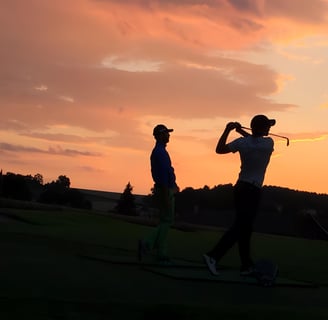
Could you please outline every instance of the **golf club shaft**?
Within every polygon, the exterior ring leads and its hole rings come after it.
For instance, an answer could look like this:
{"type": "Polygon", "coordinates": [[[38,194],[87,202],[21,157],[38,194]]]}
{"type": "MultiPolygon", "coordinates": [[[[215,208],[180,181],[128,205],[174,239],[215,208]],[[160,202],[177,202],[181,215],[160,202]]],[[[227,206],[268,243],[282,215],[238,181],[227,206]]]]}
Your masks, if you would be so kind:
{"type": "MultiPolygon", "coordinates": [[[[289,138],[285,136],[280,135],[272,133],[269,133],[269,135],[281,138],[286,139],[287,143],[287,146],[289,146],[289,138]]],[[[242,129],[251,130],[251,128],[245,127],[241,126],[243,127],[241,127],[242,129]]]]}

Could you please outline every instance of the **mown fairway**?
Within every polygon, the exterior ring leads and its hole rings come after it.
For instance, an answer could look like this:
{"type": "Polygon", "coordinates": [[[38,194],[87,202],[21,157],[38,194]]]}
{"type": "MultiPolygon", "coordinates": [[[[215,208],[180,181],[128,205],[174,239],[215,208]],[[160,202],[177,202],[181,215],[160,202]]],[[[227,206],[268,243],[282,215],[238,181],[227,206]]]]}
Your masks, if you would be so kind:
{"type": "MultiPolygon", "coordinates": [[[[257,257],[269,257],[278,262],[280,269],[280,275],[291,279],[313,282],[319,286],[311,288],[285,287],[265,288],[244,284],[234,284],[205,281],[177,280],[152,273],[135,264],[117,264],[88,259],[82,256],[102,255],[108,256],[134,257],[136,253],[136,243],[151,227],[125,222],[118,219],[75,211],[48,211],[12,210],[1,208],[2,212],[16,215],[27,220],[23,221],[6,218],[1,214],[0,233],[1,260],[0,265],[0,319],[181,319],[328,319],[328,242],[308,240],[257,234],[253,237],[253,247],[257,257]]],[[[219,237],[219,233],[212,231],[199,231],[187,232],[172,230],[170,234],[170,251],[173,257],[200,262],[202,253],[209,249],[219,237]]],[[[227,255],[222,263],[228,266],[238,268],[237,249],[227,255]]]]}

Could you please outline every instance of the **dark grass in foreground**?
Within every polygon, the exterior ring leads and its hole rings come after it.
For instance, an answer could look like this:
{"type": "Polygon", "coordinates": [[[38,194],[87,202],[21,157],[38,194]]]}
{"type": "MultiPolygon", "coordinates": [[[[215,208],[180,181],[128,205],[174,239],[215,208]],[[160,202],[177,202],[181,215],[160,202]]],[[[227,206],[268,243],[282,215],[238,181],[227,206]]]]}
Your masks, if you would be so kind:
{"type": "Polygon", "coordinates": [[[0,301],[1,314],[1,319],[19,320],[24,319],[42,320],[47,319],[77,319],[81,320],[129,319],[161,320],[176,319],[189,320],[212,319],[226,319],[237,320],[241,319],[270,320],[282,319],[299,320],[306,320],[310,319],[321,320],[327,319],[327,309],[323,308],[315,311],[309,310],[305,312],[299,309],[287,308],[278,308],[271,310],[257,306],[253,307],[245,306],[241,310],[234,306],[226,306],[218,308],[210,307],[170,304],[161,304],[149,306],[148,304],[129,305],[116,303],[81,303],[73,301],[37,301],[25,299],[24,300],[12,301],[4,300],[0,301]]]}
{"type": "MultiPolygon", "coordinates": [[[[107,217],[94,215],[77,211],[48,211],[6,210],[34,223],[30,224],[17,220],[3,220],[0,225],[1,272],[0,277],[0,319],[168,319],[172,318],[189,319],[327,319],[328,274],[328,249],[327,242],[257,234],[254,237],[254,250],[258,257],[270,257],[277,261],[283,276],[300,281],[314,281],[320,288],[263,288],[246,285],[170,279],[148,272],[136,265],[120,265],[82,259],[79,254],[135,255],[136,241],[151,228],[126,222],[107,217]]],[[[172,230],[170,234],[170,248],[173,256],[201,263],[201,254],[214,244],[219,235],[215,232],[202,231],[188,232],[172,230]]],[[[235,249],[226,256],[223,263],[238,269],[238,257],[235,249]]]]}

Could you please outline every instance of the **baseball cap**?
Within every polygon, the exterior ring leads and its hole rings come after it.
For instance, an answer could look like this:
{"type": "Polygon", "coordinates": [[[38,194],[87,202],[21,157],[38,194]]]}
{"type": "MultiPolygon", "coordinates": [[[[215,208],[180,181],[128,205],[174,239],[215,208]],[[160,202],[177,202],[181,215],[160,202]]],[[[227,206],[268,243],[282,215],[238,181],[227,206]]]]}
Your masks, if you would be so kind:
{"type": "Polygon", "coordinates": [[[251,121],[251,127],[252,129],[256,129],[266,127],[270,127],[275,125],[276,121],[275,119],[270,119],[268,118],[264,115],[255,115],[251,121]]]}
{"type": "Polygon", "coordinates": [[[165,125],[161,124],[159,124],[155,126],[153,130],[153,135],[155,136],[162,133],[167,132],[171,132],[174,130],[172,129],[168,129],[165,125]]]}

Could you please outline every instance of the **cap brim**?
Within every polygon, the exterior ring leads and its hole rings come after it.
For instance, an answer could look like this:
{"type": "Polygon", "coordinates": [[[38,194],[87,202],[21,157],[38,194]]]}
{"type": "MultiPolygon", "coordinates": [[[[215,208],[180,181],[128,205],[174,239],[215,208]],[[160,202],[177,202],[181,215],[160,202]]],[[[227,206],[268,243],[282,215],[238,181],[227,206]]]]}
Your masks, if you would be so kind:
{"type": "Polygon", "coordinates": [[[270,126],[274,126],[276,122],[276,120],[274,119],[269,119],[269,122],[270,126]]]}
{"type": "Polygon", "coordinates": [[[157,131],[153,132],[153,135],[155,136],[165,133],[172,132],[175,130],[171,129],[164,129],[157,131]]]}

